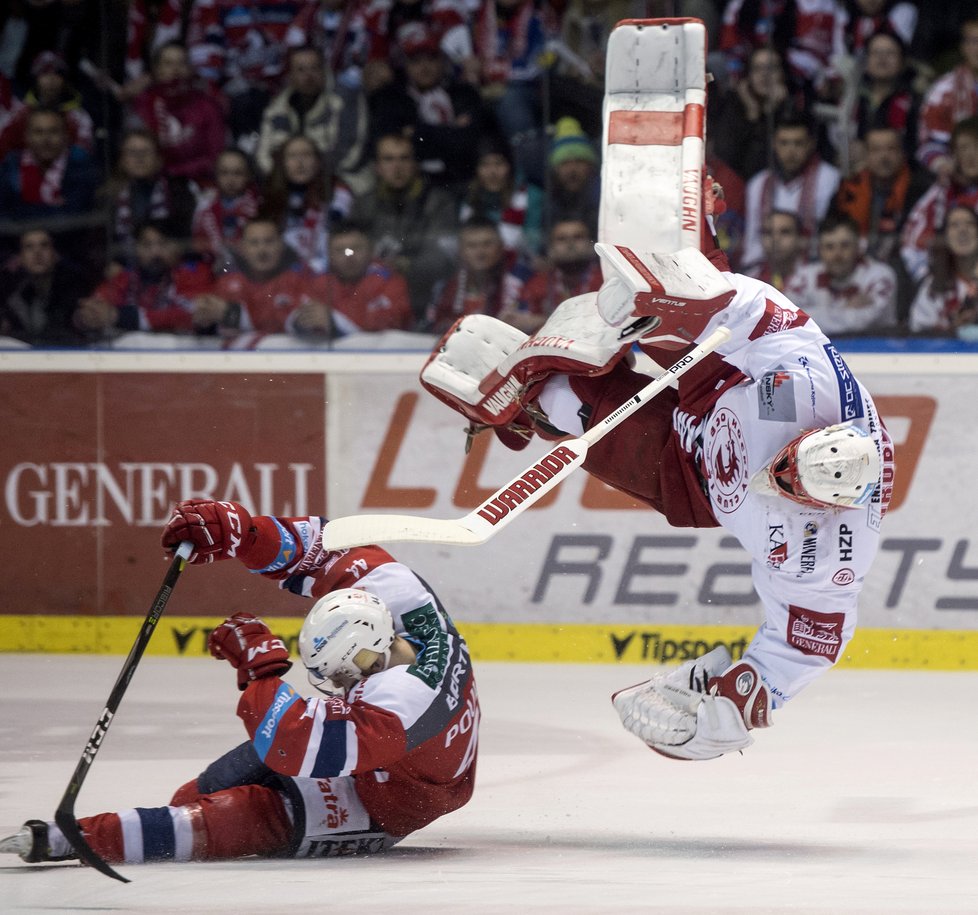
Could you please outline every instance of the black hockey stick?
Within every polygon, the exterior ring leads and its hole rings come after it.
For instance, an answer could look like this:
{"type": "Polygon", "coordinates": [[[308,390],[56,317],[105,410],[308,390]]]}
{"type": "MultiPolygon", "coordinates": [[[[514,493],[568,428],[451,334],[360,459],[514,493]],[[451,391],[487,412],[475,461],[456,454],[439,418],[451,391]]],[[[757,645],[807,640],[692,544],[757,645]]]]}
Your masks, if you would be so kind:
{"type": "Polygon", "coordinates": [[[139,633],[122,668],[105,706],[85,747],[64,795],[55,812],[55,822],[82,861],[106,875],[125,883],[130,881],[115,871],[88,845],[75,818],[74,809],[77,796],[104,738],[138,664],[165,608],[177,580],[194,548],[189,541],[183,541],[178,548],[139,633]]]}

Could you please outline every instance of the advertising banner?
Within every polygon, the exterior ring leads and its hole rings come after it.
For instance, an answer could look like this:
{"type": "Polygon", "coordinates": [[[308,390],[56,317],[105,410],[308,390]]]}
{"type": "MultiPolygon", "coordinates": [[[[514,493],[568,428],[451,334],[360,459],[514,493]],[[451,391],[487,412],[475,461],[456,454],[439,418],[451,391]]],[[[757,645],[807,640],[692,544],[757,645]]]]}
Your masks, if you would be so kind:
{"type": "MultiPolygon", "coordinates": [[[[4,371],[0,454],[0,545],[7,560],[2,590],[0,649],[41,650],[56,627],[58,650],[72,650],[71,627],[97,620],[104,635],[110,619],[144,615],[166,565],[158,537],[174,501],[195,497],[235,500],[255,513],[287,515],[393,512],[448,518],[463,516],[549,449],[538,439],[521,452],[510,452],[489,433],[476,436],[467,454],[464,419],[419,389],[416,367],[390,356],[391,365],[340,355],[311,364],[285,354],[234,365],[205,363],[166,372],[151,358],[103,372],[98,363],[73,371],[4,371]]],[[[733,643],[750,635],[762,617],[743,549],[721,529],[675,529],[650,510],[579,471],[487,543],[477,547],[390,543],[388,548],[429,580],[452,614],[485,642],[493,656],[526,657],[510,641],[574,632],[586,641],[560,659],[582,660],[597,655],[637,660],[673,659],[711,627],[733,643]],[[592,628],[613,627],[592,645],[592,628]]],[[[966,476],[978,434],[960,418],[972,415],[970,364],[920,372],[865,368],[856,357],[849,361],[873,393],[897,447],[897,475],[891,508],[883,522],[881,547],[861,599],[860,629],[900,632],[978,631],[978,549],[970,532],[975,500],[966,476]]],[[[302,617],[308,604],[250,576],[235,562],[188,569],[166,612],[175,619],[219,618],[243,608],[271,617],[302,617]]],[[[204,644],[201,627],[189,626],[170,639],[180,649],[204,644]]],[[[920,649],[891,638],[891,661],[920,649]]],[[[94,650],[91,628],[77,631],[78,650],[94,650]]]]}
{"type": "MultiPolygon", "coordinates": [[[[302,515],[323,510],[326,483],[324,378],[320,375],[9,373],[1,375],[4,393],[0,470],[4,496],[0,513],[0,549],[5,557],[3,614],[143,615],[167,565],[159,537],[175,500],[198,497],[235,500],[258,512],[302,515]]],[[[185,575],[169,609],[186,614],[221,615],[245,608],[268,614],[303,612],[274,587],[257,588],[235,563],[208,566],[206,574],[185,575]]]]}

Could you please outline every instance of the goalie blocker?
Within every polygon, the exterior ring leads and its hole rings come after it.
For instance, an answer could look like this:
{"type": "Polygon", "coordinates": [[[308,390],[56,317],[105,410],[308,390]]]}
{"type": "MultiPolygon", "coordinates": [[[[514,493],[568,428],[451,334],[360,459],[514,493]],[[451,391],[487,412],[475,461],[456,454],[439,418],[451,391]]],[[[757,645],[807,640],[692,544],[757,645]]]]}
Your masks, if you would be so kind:
{"type": "Polygon", "coordinates": [[[592,378],[610,373],[636,343],[663,349],[687,348],[734,296],[734,288],[708,258],[692,247],[668,255],[637,254],[627,247],[598,244],[594,247],[601,258],[606,278],[600,291],[570,298],[558,306],[538,333],[531,337],[488,315],[473,315],[460,318],[442,337],[422,371],[421,383],[429,392],[471,420],[470,434],[491,427],[505,444],[514,449],[523,448],[535,430],[551,439],[565,434],[531,406],[544,383],[553,375],[592,378]]]}

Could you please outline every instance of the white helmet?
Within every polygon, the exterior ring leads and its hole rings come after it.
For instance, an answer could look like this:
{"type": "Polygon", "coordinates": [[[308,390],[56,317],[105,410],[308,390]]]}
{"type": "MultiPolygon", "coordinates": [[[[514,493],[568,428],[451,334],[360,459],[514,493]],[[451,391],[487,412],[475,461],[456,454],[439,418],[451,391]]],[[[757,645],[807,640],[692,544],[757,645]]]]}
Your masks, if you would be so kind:
{"type": "Polygon", "coordinates": [[[321,690],[331,680],[335,686],[346,687],[363,679],[364,673],[354,660],[360,652],[365,649],[383,655],[385,669],[390,659],[390,650],[395,636],[393,620],[383,601],[375,595],[360,589],[340,589],[329,593],[317,601],[305,619],[298,640],[300,656],[307,669],[310,683],[321,690]]]}
{"type": "Polygon", "coordinates": [[[755,490],[773,492],[804,505],[816,507],[860,507],[866,504],[875,490],[880,478],[881,462],[877,446],[868,433],[847,422],[803,433],[782,448],[767,467],[754,476],[752,486],[755,490]]]}

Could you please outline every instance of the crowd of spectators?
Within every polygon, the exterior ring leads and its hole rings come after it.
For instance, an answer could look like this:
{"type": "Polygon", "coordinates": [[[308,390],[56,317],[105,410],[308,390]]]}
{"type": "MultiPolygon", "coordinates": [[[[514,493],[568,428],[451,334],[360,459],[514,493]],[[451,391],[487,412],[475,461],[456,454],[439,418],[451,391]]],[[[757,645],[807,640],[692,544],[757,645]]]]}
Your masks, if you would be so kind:
{"type": "Polygon", "coordinates": [[[598,218],[604,57],[609,32],[620,19],[691,15],[705,21],[709,35],[708,168],[724,189],[726,208],[715,227],[735,267],[783,289],[831,334],[929,334],[978,339],[978,3],[956,0],[936,5],[892,0],[255,0],[10,0],[0,14],[0,346],[102,347],[162,333],[187,345],[256,346],[277,335],[314,347],[377,331],[440,333],[462,314],[486,312],[532,334],[561,301],[601,285],[594,249],[598,218]]]}

